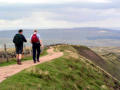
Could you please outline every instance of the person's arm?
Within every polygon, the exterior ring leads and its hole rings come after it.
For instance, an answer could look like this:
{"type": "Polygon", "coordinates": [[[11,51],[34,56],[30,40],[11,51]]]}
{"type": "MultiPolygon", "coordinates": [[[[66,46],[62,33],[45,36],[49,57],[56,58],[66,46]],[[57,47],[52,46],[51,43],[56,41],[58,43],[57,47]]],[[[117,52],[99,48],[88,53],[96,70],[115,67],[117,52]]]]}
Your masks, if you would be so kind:
{"type": "Polygon", "coordinates": [[[43,45],[42,40],[40,40],[40,43],[42,47],[43,45]]]}
{"type": "Polygon", "coordinates": [[[43,48],[43,44],[41,38],[40,40],[40,35],[38,33],[37,36],[39,39],[41,45],[43,48]]]}
{"type": "Polygon", "coordinates": [[[26,42],[28,41],[26,39],[23,34],[23,41],[26,42]]]}
{"type": "Polygon", "coordinates": [[[13,39],[13,43],[15,43],[15,38],[16,34],[13,39]]]}

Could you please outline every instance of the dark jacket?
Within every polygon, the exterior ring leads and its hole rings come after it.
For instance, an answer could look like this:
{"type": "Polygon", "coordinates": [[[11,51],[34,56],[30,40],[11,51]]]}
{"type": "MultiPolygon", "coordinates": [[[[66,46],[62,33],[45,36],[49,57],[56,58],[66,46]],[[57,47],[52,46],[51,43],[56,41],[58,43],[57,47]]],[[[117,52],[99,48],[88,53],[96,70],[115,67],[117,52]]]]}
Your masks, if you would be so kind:
{"type": "Polygon", "coordinates": [[[18,46],[19,45],[22,45],[23,47],[23,43],[28,41],[26,39],[24,36],[25,35],[20,34],[16,34],[13,39],[13,43],[18,46]],[[18,44],[18,43],[19,43],[20,44],[18,44]]]}

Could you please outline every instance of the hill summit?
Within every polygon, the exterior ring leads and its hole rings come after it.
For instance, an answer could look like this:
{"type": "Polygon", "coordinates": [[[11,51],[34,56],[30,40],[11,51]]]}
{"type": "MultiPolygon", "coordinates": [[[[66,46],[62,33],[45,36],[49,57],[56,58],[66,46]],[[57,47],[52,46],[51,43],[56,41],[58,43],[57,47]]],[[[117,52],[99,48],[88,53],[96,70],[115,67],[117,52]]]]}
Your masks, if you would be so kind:
{"type": "Polygon", "coordinates": [[[7,79],[0,84],[0,90],[7,90],[8,88],[12,90],[54,90],[96,90],[120,90],[120,85],[119,81],[100,67],[98,66],[102,66],[105,63],[103,59],[97,54],[87,47],[83,46],[67,45],[53,45],[49,47],[55,48],[54,49],[54,51],[57,52],[63,52],[64,54],[65,55],[61,57],[46,63],[40,64],[36,66],[26,69],[19,73],[7,79]],[[101,64],[99,65],[95,64],[94,62],[97,62],[101,64]],[[12,80],[12,84],[11,82],[12,80]]]}

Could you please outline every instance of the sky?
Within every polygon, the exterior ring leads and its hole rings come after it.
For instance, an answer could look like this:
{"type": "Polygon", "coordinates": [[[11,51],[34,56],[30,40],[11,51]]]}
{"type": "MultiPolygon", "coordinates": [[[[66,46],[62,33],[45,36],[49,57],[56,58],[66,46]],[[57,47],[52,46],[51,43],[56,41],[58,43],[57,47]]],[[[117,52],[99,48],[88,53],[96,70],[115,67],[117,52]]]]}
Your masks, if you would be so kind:
{"type": "Polygon", "coordinates": [[[112,28],[119,28],[120,26],[120,0],[0,0],[0,30],[7,29],[17,29],[21,28],[26,29],[31,29],[50,28],[65,28],[84,27],[93,27],[112,28]]]}

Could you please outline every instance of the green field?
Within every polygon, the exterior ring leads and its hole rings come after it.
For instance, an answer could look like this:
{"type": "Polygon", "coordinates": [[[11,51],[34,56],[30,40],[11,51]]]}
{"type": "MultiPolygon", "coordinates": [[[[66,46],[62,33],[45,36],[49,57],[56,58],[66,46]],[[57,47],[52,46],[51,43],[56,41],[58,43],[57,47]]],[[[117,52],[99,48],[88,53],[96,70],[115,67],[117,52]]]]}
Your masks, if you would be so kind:
{"type": "MultiPolygon", "coordinates": [[[[26,69],[19,73],[10,77],[4,81],[0,84],[0,90],[119,90],[120,88],[120,83],[114,80],[106,74],[102,72],[99,68],[95,67],[97,66],[91,62],[88,62],[90,61],[79,54],[74,46],[66,45],[57,45],[59,46],[54,46],[55,50],[56,51],[60,51],[64,52],[64,56],[56,59],[52,61],[41,64],[30,68],[26,69]]],[[[86,48],[84,47],[76,46],[80,48],[86,48]]]]}

